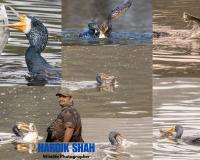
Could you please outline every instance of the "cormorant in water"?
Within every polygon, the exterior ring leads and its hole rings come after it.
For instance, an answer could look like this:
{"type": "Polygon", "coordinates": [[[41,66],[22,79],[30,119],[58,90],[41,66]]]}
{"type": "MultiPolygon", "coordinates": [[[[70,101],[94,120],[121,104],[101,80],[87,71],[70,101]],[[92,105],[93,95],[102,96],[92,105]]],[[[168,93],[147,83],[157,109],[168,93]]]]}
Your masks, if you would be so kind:
{"type": "Polygon", "coordinates": [[[97,73],[96,77],[97,85],[99,86],[103,86],[108,84],[112,85],[110,84],[114,85],[116,81],[115,77],[114,76],[110,76],[104,73],[97,73]]]}
{"type": "Polygon", "coordinates": [[[125,140],[121,135],[120,133],[113,131],[112,130],[109,134],[108,138],[111,144],[114,145],[121,145],[124,140],[125,140]]]}
{"type": "Polygon", "coordinates": [[[124,3],[120,6],[119,6],[112,10],[110,14],[107,18],[107,19],[100,23],[92,22],[88,24],[88,28],[89,30],[80,34],[79,37],[82,38],[106,38],[110,37],[112,29],[112,20],[113,20],[119,16],[124,13],[131,7],[132,3],[133,0],[128,0],[128,1],[124,3]]]}
{"type": "Polygon", "coordinates": [[[26,51],[25,56],[26,63],[29,71],[30,76],[25,77],[28,82],[32,85],[44,85],[50,79],[57,79],[61,76],[60,75],[57,68],[52,67],[41,55],[41,53],[46,47],[48,39],[48,32],[46,27],[37,19],[35,17],[23,15],[24,16],[19,16],[19,20],[20,22],[13,24],[8,25],[8,27],[16,29],[25,33],[30,45],[26,51]]]}
{"type": "Polygon", "coordinates": [[[176,140],[181,139],[186,143],[191,145],[195,145],[200,146],[200,136],[183,137],[182,138],[183,132],[183,127],[180,125],[175,125],[175,127],[170,128],[166,130],[160,130],[161,134],[161,137],[166,138],[168,138],[176,140]]]}
{"type": "Polygon", "coordinates": [[[29,124],[29,125],[25,123],[21,122],[17,122],[13,127],[13,129],[12,129],[14,134],[18,137],[19,137],[19,140],[24,143],[36,143],[38,139],[38,133],[36,128],[34,124],[32,123],[29,124]]]}

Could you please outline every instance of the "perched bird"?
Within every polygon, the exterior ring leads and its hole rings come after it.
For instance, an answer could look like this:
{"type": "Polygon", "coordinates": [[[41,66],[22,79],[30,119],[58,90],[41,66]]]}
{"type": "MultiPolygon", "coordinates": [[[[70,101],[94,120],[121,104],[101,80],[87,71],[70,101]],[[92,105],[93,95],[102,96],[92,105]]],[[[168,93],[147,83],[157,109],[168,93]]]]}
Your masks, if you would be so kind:
{"type": "Polygon", "coordinates": [[[111,36],[112,26],[112,21],[116,18],[124,13],[131,7],[132,3],[133,0],[128,0],[120,6],[119,6],[112,10],[110,14],[108,16],[104,21],[99,23],[93,22],[92,22],[88,24],[88,28],[89,30],[80,34],[79,37],[82,38],[107,38],[111,36]]]}
{"type": "Polygon", "coordinates": [[[36,143],[38,140],[38,133],[36,127],[33,123],[30,123],[29,125],[25,123],[21,122],[17,122],[13,127],[13,132],[18,138],[17,140],[21,141],[19,142],[28,143],[36,143]]]}
{"type": "Polygon", "coordinates": [[[59,69],[52,66],[41,56],[41,52],[45,49],[48,41],[48,33],[47,29],[43,24],[43,23],[34,17],[30,16],[22,15],[24,16],[19,16],[19,22],[14,24],[9,24],[8,27],[16,29],[25,33],[26,36],[29,41],[30,46],[28,48],[25,53],[25,58],[26,62],[29,72],[30,76],[25,76],[26,80],[34,85],[35,82],[39,84],[39,83],[44,84],[50,79],[55,79],[61,76],[58,70],[59,69]]]}
{"type": "Polygon", "coordinates": [[[200,135],[187,137],[182,137],[183,133],[183,131],[184,131],[182,126],[180,125],[175,125],[175,127],[170,128],[166,130],[160,130],[161,136],[163,138],[168,138],[176,140],[180,139],[186,143],[191,145],[195,145],[200,146],[200,135]]]}

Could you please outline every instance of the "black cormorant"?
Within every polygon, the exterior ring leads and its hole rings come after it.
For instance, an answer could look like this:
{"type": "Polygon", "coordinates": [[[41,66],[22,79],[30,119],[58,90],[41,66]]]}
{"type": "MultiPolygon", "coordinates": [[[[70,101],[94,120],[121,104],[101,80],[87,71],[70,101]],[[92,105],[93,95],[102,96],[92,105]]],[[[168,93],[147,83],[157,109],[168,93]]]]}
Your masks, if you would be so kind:
{"type": "Polygon", "coordinates": [[[99,86],[103,86],[108,84],[112,85],[110,84],[115,85],[116,79],[114,76],[111,76],[104,73],[97,73],[96,77],[97,85],[99,86]]]}
{"type": "Polygon", "coordinates": [[[80,34],[79,37],[82,38],[106,38],[110,37],[112,29],[112,20],[113,20],[119,16],[124,13],[131,7],[132,3],[133,0],[128,0],[120,6],[119,6],[112,10],[109,16],[104,21],[100,23],[92,22],[88,24],[88,28],[89,30],[80,34]]]}
{"type": "Polygon", "coordinates": [[[123,140],[125,140],[120,133],[113,131],[112,130],[109,134],[108,138],[111,144],[114,145],[121,145],[123,140]]]}
{"type": "Polygon", "coordinates": [[[183,142],[187,143],[187,144],[200,146],[200,135],[191,136],[183,137],[182,138],[183,132],[184,131],[182,126],[180,125],[175,125],[175,127],[170,128],[164,131],[164,130],[159,131],[161,132],[161,136],[164,138],[168,138],[176,140],[180,139],[184,141],[183,142]]]}
{"type": "Polygon", "coordinates": [[[48,41],[48,33],[47,29],[43,24],[43,23],[34,17],[30,16],[22,15],[24,16],[19,16],[19,22],[17,23],[8,25],[8,27],[16,29],[25,33],[30,45],[26,51],[25,56],[26,63],[29,71],[30,76],[26,76],[25,79],[31,83],[37,82],[36,83],[37,86],[38,82],[45,83],[50,79],[58,79],[60,76],[60,72],[59,74],[58,68],[53,67],[41,56],[41,52],[45,49],[48,41]]]}
{"type": "Polygon", "coordinates": [[[12,129],[14,134],[18,137],[19,137],[20,142],[27,143],[36,143],[38,139],[38,133],[36,128],[34,124],[32,123],[29,124],[29,125],[25,123],[21,122],[17,122],[13,127],[12,129]]]}

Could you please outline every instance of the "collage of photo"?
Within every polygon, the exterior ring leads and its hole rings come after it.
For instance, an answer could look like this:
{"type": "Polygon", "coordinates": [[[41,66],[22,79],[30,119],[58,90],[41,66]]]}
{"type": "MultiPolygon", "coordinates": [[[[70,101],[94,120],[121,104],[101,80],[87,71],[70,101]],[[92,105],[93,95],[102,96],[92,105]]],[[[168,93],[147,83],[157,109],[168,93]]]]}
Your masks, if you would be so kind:
{"type": "Polygon", "coordinates": [[[37,160],[48,159],[123,160],[200,160],[200,111],[199,106],[200,81],[199,77],[200,53],[200,0],[77,0],[73,1],[65,0],[0,0],[0,113],[0,160],[37,160]]]}

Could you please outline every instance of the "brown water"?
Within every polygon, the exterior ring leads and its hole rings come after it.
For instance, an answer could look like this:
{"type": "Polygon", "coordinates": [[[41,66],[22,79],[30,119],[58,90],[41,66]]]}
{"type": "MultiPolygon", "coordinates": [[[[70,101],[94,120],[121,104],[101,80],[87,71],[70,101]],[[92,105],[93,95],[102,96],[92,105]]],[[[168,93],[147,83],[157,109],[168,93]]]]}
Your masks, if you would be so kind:
{"type": "Polygon", "coordinates": [[[198,160],[200,148],[197,146],[188,145],[181,141],[179,145],[178,145],[165,141],[159,140],[159,129],[164,128],[172,127],[180,123],[184,128],[183,137],[196,135],[199,135],[200,124],[199,117],[199,103],[200,105],[199,96],[199,58],[200,49],[198,40],[194,40],[190,38],[191,34],[191,28],[183,21],[182,16],[183,12],[188,12],[198,17],[200,16],[199,7],[200,1],[196,0],[172,0],[168,1],[162,0],[154,0],[153,19],[153,30],[168,33],[171,35],[167,37],[154,38],[153,43],[154,43],[153,50],[153,71],[154,75],[153,86],[153,130],[154,140],[153,144],[154,152],[154,160],[160,160],[164,159],[169,160],[173,159],[174,160],[178,159],[185,160],[198,160]]]}
{"type": "MultiPolygon", "coordinates": [[[[22,121],[27,123],[31,122],[35,123],[39,134],[44,139],[40,141],[44,143],[46,136],[46,129],[51,122],[55,119],[60,110],[60,108],[57,103],[57,99],[55,95],[56,91],[60,88],[50,87],[19,87],[15,88],[5,87],[1,87],[1,91],[0,102],[1,103],[0,110],[1,110],[0,115],[1,118],[0,123],[0,132],[12,133],[11,129],[13,125],[16,122],[22,121]]],[[[125,118],[121,119],[109,119],[104,115],[105,118],[96,119],[94,118],[83,118],[83,135],[85,142],[96,142],[100,148],[98,143],[102,143],[102,145],[108,145],[108,141],[107,136],[110,131],[117,131],[121,133],[128,141],[137,143],[137,145],[129,147],[124,151],[129,153],[125,155],[125,159],[129,159],[132,154],[136,159],[143,159],[147,160],[151,159],[151,136],[151,126],[152,122],[150,117],[146,116],[147,117],[134,118],[130,119],[125,118]]],[[[18,159],[32,159],[43,156],[36,154],[28,154],[28,152],[21,153],[15,150],[14,146],[11,144],[2,144],[0,147],[0,159],[12,159],[13,155],[18,159]]],[[[84,106],[76,106],[82,117],[85,117],[86,113],[83,113],[89,111],[82,108],[84,106]]],[[[101,150],[94,155],[99,159],[106,156],[104,152],[101,150]]],[[[94,116],[97,112],[93,112],[94,116]]],[[[75,100],[75,104],[77,104],[76,99],[75,100]]],[[[110,147],[106,148],[109,150],[110,147]]]]}
{"type": "MultiPolygon", "coordinates": [[[[49,39],[47,49],[43,51],[42,55],[51,65],[59,67],[61,62],[61,44],[60,40],[61,30],[61,0],[50,1],[44,0],[35,0],[27,1],[23,1],[14,0],[16,1],[8,0],[4,0],[3,2],[8,5],[9,5],[19,12],[20,14],[24,14],[34,16],[43,22],[48,29],[49,33],[49,39]]],[[[23,76],[28,74],[28,70],[26,65],[24,56],[26,49],[28,46],[28,42],[26,38],[25,34],[15,30],[10,31],[11,34],[8,43],[4,49],[2,54],[0,56],[0,70],[1,74],[0,79],[0,86],[10,85],[8,86],[15,85],[25,85],[28,83],[23,76]]],[[[60,84],[60,82],[52,82],[52,85],[56,85],[60,84]]],[[[9,14],[12,18],[14,17],[9,14]]]]}
{"type": "MultiPolygon", "coordinates": [[[[108,151],[113,151],[113,147],[109,144],[108,137],[108,132],[115,130],[120,132],[130,143],[133,142],[138,144],[128,147],[122,151],[127,153],[125,154],[118,151],[116,157],[125,160],[129,160],[134,159],[139,160],[141,159],[148,160],[152,159],[152,146],[151,139],[152,135],[151,128],[151,118],[135,119],[101,119],[87,118],[82,119],[83,125],[83,135],[85,142],[92,142],[96,143],[97,152],[90,156],[94,157],[91,159],[101,160],[106,157],[108,151]],[[106,126],[102,125],[106,123],[106,126]],[[98,128],[95,126],[99,126],[98,128]]],[[[32,154],[28,154],[28,152],[20,152],[14,149],[14,146],[11,144],[5,144],[0,146],[1,151],[0,158],[5,159],[12,160],[14,155],[16,160],[21,159],[38,159],[36,158],[42,159],[42,154],[36,153],[32,154]]],[[[36,123],[38,129],[39,135],[46,136],[45,129],[41,127],[45,124],[42,123],[36,123]]],[[[3,125],[0,129],[0,131],[4,131],[3,125]]],[[[45,140],[41,140],[41,142],[43,141],[45,140]]]]}
{"type": "Polygon", "coordinates": [[[62,74],[63,80],[62,87],[75,91],[71,92],[77,97],[77,102],[80,107],[80,110],[85,111],[83,115],[87,117],[132,117],[142,117],[151,116],[152,111],[151,106],[151,94],[152,90],[151,71],[151,45],[137,45],[133,46],[129,45],[125,46],[112,45],[108,46],[67,46],[63,47],[62,51],[63,55],[62,67],[63,69],[62,74]],[[113,91],[114,92],[110,92],[105,90],[98,91],[95,79],[97,73],[101,73],[102,72],[116,77],[117,85],[113,91]]]}
{"type": "Polygon", "coordinates": [[[177,160],[187,160],[189,159],[194,160],[198,160],[200,155],[200,146],[195,146],[189,145],[182,142],[178,145],[166,141],[168,140],[163,141],[159,140],[159,129],[163,129],[173,127],[177,124],[183,125],[184,129],[183,137],[198,135],[200,135],[200,112],[199,108],[200,100],[199,98],[200,80],[199,78],[183,78],[175,77],[173,78],[168,78],[154,79],[154,91],[153,95],[154,99],[153,105],[154,107],[153,116],[154,114],[153,123],[153,130],[154,144],[153,142],[154,150],[154,159],[159,160],[163,159],[170,160],[172,159],[177,160]]]}
{"type": "Polygon", "coordinates": [[[200,15],[199,9],[200,1],[196,0],[176,0],[172,1],[156,0],[154,1],[153,20],[153,30],[156,31],[166,32],[171,35],[168,37],[155,38],[153,42],[154,43],[153,52],[154,52],[153,56],[153,60],[154,76],[159,77],[175,77],[180,76],[195,77],[199,77],[199,66],[200,40],[195,40],[190,38],[191,34],[191,27],[187,27],[188,24],[184,22],[182,18],[183,12],[187,12],[195,16],[199,17],[200,15]]]}

